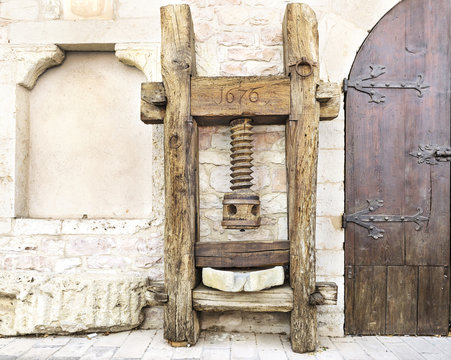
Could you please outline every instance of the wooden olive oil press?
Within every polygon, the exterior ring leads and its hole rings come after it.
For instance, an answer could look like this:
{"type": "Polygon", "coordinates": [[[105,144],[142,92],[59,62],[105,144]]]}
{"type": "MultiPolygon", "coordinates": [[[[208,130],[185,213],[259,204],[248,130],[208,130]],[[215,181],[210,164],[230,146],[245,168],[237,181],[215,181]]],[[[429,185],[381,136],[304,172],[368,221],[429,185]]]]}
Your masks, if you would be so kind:
{"type": "Polygon", "coordinates": [[[317,343],[317,325],[316,304],[336,304],[337,286],[333,283],[316,283],[315,261],[316,176],[318,149],[318,120],[331,120],[339,114],[340,88],[338,84],[320,83],[319,79],[317,22],[314,12],[305,4],[289,4],[286,9],[283,26],[285,76],[237,77],[196,77],[196,68],[193,25],[189,5],[169,5],[161,8],[162,49],[161,59],[163,83],[142,83],[141,108],[141,120],[147,124],[164,124],[165,208],[165,241],[164,245],[165,281],[159,303],[164,304],[164,337],[174,346],[184,346],[196,343],[199,335],[198,311],[222,311],[235,310],[259,312],[291,312],[291,341],[293,350],[297,352],[314,351],[317,343]],[[260,226],[260,203],[258,194],[251,191],[252,126],[284,124],[286,128],[286,142],[288,241],[199,242],[199,195],[198,126],[231,126],[232,139],[231,158],[232,181],[231,192],[225,195],[223,201],[223,227],[235,229],[252,229],[260,226]],[[234,268],[271,266],[276,264],[289,266],[289,284],[252,293],[234,293],[211,289],[201,285],[199,269],[204,267],[234,268]]]}

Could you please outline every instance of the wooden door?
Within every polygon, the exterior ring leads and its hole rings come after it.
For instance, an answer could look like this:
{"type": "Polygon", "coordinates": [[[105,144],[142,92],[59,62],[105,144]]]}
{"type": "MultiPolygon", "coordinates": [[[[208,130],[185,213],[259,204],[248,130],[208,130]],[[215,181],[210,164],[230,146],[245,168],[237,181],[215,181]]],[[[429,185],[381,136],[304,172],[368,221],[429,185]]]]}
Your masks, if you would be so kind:
{"type": "Polygon", "coordinates": [[[451,0],[403,0],[385,15],[370,33],[358,53],[345,86],[346,96],[346,213],[343,220],[346,229],[345,254],[345,330],[347,334],[447,334],[449,319],[450,209],[450,169],[448,153],[450,153],[450,22],[451,0]]]}

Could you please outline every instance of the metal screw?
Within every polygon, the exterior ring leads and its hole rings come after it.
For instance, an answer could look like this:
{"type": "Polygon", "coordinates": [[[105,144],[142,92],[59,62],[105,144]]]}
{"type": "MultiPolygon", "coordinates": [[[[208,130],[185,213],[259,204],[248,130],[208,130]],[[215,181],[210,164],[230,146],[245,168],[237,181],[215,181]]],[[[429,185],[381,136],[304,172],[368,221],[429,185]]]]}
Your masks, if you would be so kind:
{"type": "Polygon", "coordinates": [[[389,217],[385,216],[387,217],[383,218],[387,221],[389,220],[389,217]]]}

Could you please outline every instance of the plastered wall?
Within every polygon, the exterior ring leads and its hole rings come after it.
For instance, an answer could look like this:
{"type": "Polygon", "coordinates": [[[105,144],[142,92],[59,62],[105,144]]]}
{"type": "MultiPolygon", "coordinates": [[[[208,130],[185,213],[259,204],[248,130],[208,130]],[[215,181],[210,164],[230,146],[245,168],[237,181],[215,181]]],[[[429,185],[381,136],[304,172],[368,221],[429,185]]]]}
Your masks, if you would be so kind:
{"type": "MultiPolygon", "coordinates": [[[[128,328],[140,325],[146,313],[145,326],[161,326],[161,309],[146,308],[145,278],[163,279],[163,169],[162,126],[140,128],[140,141],[131,142],[140,121],[137,109],[125,109],[130,126],[120,125],[125,137],[117,136],[111,148],[101,132],[107,121],[91,126],[105,149],[123,149],[118,166],[126,170],[111,173],[106,183],[118,181],[135,200],[128,202],[113,196],[109,207],[105,202],[105,185],[88,197],[79,184],[89,179],[88,174],[59,197],[60,201],[69,201],[72,208],[64,211],[55,200],[45,203],[54,192],[38,181],[47,169],[52,169],[52,184],[73,180],[49,153],[54,145],[36,134],[58,131],[50,127],[46,130],[42,123],[46,118],[44,110],[39,110],[36,102],[52,84],[52,74],[71,74],[71,68],[101,54],[72,54],[67,51],[109,51],[109,61],[117,61],[139,69],[116,70],[129,78],[128,87],[140,81],[160,81],[159,60],[160,35],[159,6],[182,1],[115,0],[1,0],[0,8],[0,274],[3,279],[0,291],[15,299],[14,305],[0,307],[7,321],[0,326],[0,333],[6,334],[54,331],[80,331],[92,329],[128,328]],[[95,293],[90,303],[101,304],[107,314],[111,298],[118,298],[111,305],[131,309],[108,318],[100,317],[93,319],[82,300],[95,293]],[[47,294],[65,293],[69,287],[75,300],[71,305],[72,318],[65,313],[65,307],[47,294]],[[29,321],[19,329],[19,313],[25,310],[17,304],[33,303],[39,294],[44,311],[29,305],[29,321]],[[47,292],[37,292],[31,283],[17,283],[28,279],[24,274],[32,274],[41,288],[49,288],[47,292]],[[70,286],[76,279],[83,279],[84,287],[70,286]],[[90,198],[94,211],[83,211],[90,198]],[[52,66],[62,66],[47,72],[40,80],[39,75],[52,66]],[[134,294],[127,299],[118,296],[125,291],[134,294]],[[112,286],[100,287],[104,279],[112,282],[112,286]],[[136,176],[123,176],[127,169],[136,176]],[[40,209],[39,192],[44,205],[40,209]],[[59,325],[49,329],[49,322],[59,325]],[[129,210],[125,203],[134,205],[129,210]]],[[[255,0],[186,0],[191,7],[196,37],[197,71],[200,76],[282,75],[282,18],[287,1],[255,0]]],[[[228,191],[228,131],[227,127],[201,128],[200,133],[201,240],[286,239],[286,197],[284,173],[284,127],[255,127],[255,189],[261,193],[263,225],[259,231],[240,234],[224,231],[220,226],[222,194],[228,191]]],[[[319,307],[319,335],[343,335],[343,232],[340,226],[344,199],[344,111],[336,120],[320,123],[320,145],[318,177],[317,238],[317,281],[335,281],[339,287],[338,306],[319,307]]],[[[320,39],[320,77],[327,81],[341,81],[348,74],[356,51],[378,19],[395,4],[398,0],[305,0],[317,13],[320,39]]],[[[203,327],[228,330],[287,331],[288,317],[278,314],[257,315],[238,313],[203,316],[203,327]]],[[[66,104],[65,111],[75,118],[82,106],[80,95],[75,102],[66,104]]],[[[87,141],[79,141],[80,156],[93,156],[87,141]]],[[[98,153],[98,162],[109,161],[109,155],[98,153]]],[[[119,121],[119,114],[111,111],[112,124],[119,121]]],[[[94,95],[101,89],[92,89],[94,95]]]]}

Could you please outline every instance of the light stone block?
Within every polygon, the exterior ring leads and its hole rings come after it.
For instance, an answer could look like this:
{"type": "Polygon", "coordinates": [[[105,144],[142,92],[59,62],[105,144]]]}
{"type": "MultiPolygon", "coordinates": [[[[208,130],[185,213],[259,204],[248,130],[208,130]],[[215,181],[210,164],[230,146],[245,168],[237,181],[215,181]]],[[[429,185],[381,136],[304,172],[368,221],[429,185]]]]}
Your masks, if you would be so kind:
{"type": "Polygon", "coordinates": [[[22,272],[18,271],[1,271],[0,276],[0,303],[3,313],[0,325],[0,335],[11,336],[30,334],[62,334],[79,332],[106,331],[115,331],[126,330],[137,327],[143,320],[142,308],[146,305],[147,278],[145,275],[117,273],[113,276],[107,273],[89,273],[85,272],[79,276],[72,274],[62,274],[58,275],[33,271],[22,272]]]}
{"type": "Polygon", "coordinates": [[[23,22],[11,23],[9,26],[9,39],[11,44],[57,44],[62,48],[66,50],[86,50],[99,51],[106,50],[110,51],[114,50],[114,44],[121,43],[160,43],[160,28],[159,13],[155,13],[153,18],[131,19],[122,19],[114,21],[103,20],[89,21],[69,21],[59,20],[44,22],[23,22]]]}
{"type": "Polygon", "coordinates": [[[60,233],[61,227],[61,221],[57,220],[36,219],[26,218],[19,218],[14,220],[14,231],[13,229],[15,235],[35,235],[39,234],[44,235],[55,235],[60,233]]]}
{"type": "Polygon", "coordinates": [[[340,182],[344,182],[344,152],[341,150],[324,150],[320,149],[318,159],[318,177],[317,179],[318,183],[322,183],[333,182],[337,183],[340,182]]]}
{"type": "Polygon", "coordinates": [[[334,275],[336,276],[343,275],[344,269],[344,251],[334,250],[316,250],[316,271],[318,275],[334,275]]]}
{"type": "Polygon", "coordinates": [[[344,235],[344,231],[341,225],[342,218],[338,216],[333,217],[316,217],[316,249],[327,250],[343,250],[344,235]]]}
{"type": "Polygon", "coordinates": [[[204,285],[223,291],[232,292],[236,292],[245,291],[249,292],[253,291],[257,291],[284,284],[284,272],[282,266],[277,266],[269,269],[253,271],[227,271],[210,268],[202,268],[202,281],[204,285]]]}
{"type": "Polygon", "coordinates": [[[320,150],[337,149],[344,151],[344,140],[345,136],[344,129],[344,119],[335,119],[332,121],[321,121],[319,124],[319,146],[320,150]]]}
{"type": "Polygon", "coordinates": [[[0,218],[0,234],[6,234],[10,232],[11,230],[11,219],[9,218],[0,218]]]}
{"type": "Polygon", "coordinates": [[[272,193],[264,195],[260,198],[261,204],[261,210],[262,214],[285,213],[287,210],[287,193],[272,193]]]}
{"type": "Polygon", "coordinates": [[[318,184],[317,189],[317,216],[342,216],[344,209],[344,183],[325,183],[323,184],[318,184]]]}
{"type": "Polygon", "coordinates": [[[0,16],[2,19],[19,21],[22,20],[36,20],[39,15],[39,1],[35,0],[2,0],[0,7],[0,16]]]}
{"type": "Polygon", "coordinates": [[[66,272],[69,270],[77,268],[81,265],[81,259],[79,258],[62,258],[64,259],[59,259],[55,262],[54,271],[57,273],[61,273],[66,272]]]}

